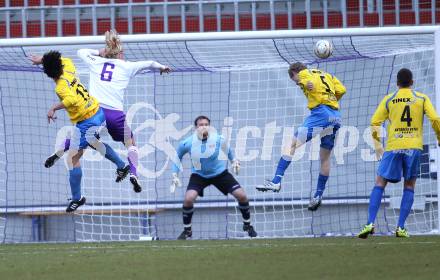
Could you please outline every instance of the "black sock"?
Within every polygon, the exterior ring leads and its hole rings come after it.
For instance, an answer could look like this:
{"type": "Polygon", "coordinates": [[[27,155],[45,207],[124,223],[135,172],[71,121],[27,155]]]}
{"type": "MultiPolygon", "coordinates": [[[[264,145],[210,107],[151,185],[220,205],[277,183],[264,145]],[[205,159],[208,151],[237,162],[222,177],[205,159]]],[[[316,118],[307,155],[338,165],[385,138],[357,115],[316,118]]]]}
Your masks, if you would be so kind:
{"type": "Polygon", "coordinates": [[[250,224],[250,211],[249,202],[243,202],[245,203],[239,202],[239,208],[242,215],[244,225],[245,224],[250,224]]]}
{"type": "Polygon", "coordinates": [[[193,206],[189,207],[187,207],[183,206],[183,220],[184,228],[188,230],[191,230],[191,223],[194,209],[193,206]]]}

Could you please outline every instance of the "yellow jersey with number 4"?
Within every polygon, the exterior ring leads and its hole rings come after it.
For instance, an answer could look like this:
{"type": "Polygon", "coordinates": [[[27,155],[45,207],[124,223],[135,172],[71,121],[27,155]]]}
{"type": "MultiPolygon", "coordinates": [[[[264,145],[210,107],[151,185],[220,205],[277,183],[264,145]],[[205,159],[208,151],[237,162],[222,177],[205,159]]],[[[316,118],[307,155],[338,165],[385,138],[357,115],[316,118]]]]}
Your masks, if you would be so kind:
{"type": "Polygon", "coordinates": [[[62,57],[63,73],[56,83],[55,91],[60,100],[65,107],[72,123],[76,124],[76,123],[89,118],[96,114],[99,108],[99,102],[92,96],[90,96],[87,90],[80,82],[79,78],[76,77],[76,69],[71,59],[62,57]]]}
{"type": "Polygon", "coordinates": [[[339,104],[338,102],[341,98],[346,92],[345,86],[334,76],[330,74],[320,70],[314,69],[304,69],[297,74],[299,79],[298,84],[300,86],[308,100],[308,108],[312,109],[322,104],[327,105],[337,110],[339,109],[339,104]],[[312,82],[314,88],[310,91],[307,87],[308,82],[312,82]]]}
{"type": "Polygon", "coordinates": [[[388,120],[386,151],[406,149],[423,149],[423,124],[424,114],[428,117],[437,136],[437,139],[440,140],[440,120],[428,96],[419,92],[417,92],[409,88],[401,88],[395,92],[387,95],[381,102],[377,108],[371,120],[373,138],[377,147],[380,143],[380,130],[383,123],[388,120]]]}

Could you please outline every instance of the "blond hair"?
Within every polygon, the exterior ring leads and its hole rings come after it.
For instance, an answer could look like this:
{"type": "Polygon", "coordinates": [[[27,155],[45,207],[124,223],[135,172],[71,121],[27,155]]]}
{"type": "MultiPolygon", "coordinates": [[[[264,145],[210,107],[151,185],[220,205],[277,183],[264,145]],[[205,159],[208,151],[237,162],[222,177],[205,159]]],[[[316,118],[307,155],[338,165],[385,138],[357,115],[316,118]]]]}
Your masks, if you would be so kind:
{"type": "Polygon", "coordinates": [[[122,45],[118,34],[116,30],[105,31],[105,39],[106,43],[105,52],[105,57],[108,58],[116,58],[118,54],[122,52],[122,45]]]}

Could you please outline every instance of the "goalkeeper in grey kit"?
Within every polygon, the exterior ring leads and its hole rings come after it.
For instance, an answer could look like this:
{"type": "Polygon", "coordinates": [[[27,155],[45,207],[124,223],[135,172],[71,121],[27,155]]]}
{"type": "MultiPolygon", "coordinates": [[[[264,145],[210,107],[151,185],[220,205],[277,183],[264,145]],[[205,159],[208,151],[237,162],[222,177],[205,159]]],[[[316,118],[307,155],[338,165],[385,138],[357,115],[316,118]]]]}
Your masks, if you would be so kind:
{"type": "Polygon", "coordinates": [[[243,230],[251,237],[256,237],[257,233],[251,224],[250,215],[249,202],[244,190],[232,175],[227,171],[227,158],[231,161],[234,172],[238,174],[240,167],[240,163],[235,157],[231,148],[229,148],[223,136],[214,132],[210,128],[210,119],[205,116],[198,116],[194,122],[196,132],[180,143],[177,152],[179,166],[175,163],[173,166],[173,178],[171,187],[171,191],[174,192],[175,188],[181,186],[181,184],[178,174],[182,169],[180,161],[186,153],[190,154],[192,166],[192,171],[185,195],[183,206],[183,219],[184,229],[178,238],[184,240],[192,237],[192,230],[191,223],[194,210],[193,206],[198,196],[203,196],[203,192],[205,188],[212,184],[225,195],[230,194],[237,199],[243,219],[243,230]]]}

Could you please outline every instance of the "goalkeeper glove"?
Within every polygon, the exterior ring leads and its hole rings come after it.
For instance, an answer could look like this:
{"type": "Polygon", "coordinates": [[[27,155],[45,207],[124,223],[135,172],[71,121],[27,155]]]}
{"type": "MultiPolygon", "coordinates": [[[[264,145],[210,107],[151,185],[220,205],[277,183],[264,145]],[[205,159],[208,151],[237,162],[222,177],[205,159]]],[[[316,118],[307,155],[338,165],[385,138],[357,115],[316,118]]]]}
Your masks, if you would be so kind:
{"type": "Polygon", "coordinates": [[[170,188],[170,192],[173,193],[174,193],[177,187],[181,187],[182,185],[177,173],[173,173],[172,176],[173,176],[172,181],[170,188]]]}
{"type": "Polygon", "coordinates": [[[235,159],[232,162],[232,166],[233,172],[237,175],[239,174],[240,168],[240,164],[239,160],[235,159]]]}

